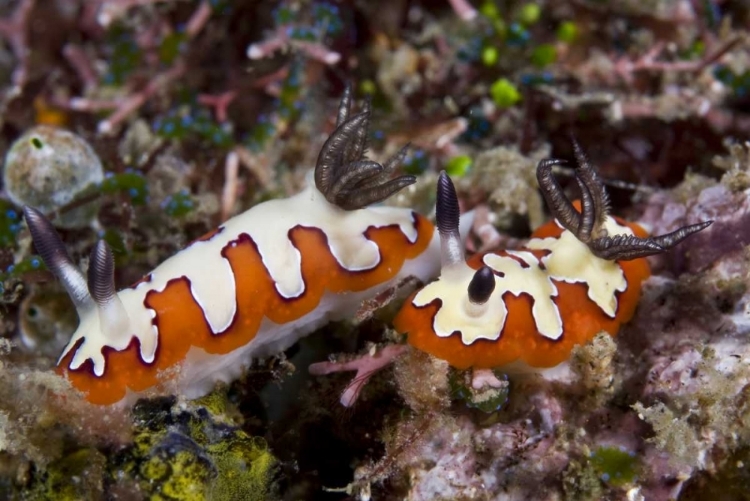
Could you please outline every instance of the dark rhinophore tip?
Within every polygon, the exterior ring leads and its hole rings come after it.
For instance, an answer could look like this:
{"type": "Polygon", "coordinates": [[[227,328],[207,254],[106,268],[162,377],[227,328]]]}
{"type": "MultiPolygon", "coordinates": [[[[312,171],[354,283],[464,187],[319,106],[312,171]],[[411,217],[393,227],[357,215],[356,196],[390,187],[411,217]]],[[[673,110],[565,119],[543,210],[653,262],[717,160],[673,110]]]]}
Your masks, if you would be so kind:
{"type": "Polygon", "coordinates": [[[25,219],[33,240],[36,250],[42,258],[46,266],[54,273],[59,276],[58,272],[63,264],[70,261],[69,257],[63,244],[58,234],[48,219],[39,211],[33,207],[25,206],[23,210],[25,219]]]}
{"type": "Polygon", "coordinates": [[[439,177],[437,187],[436,214],[437,225],[441,236],[459,236],[459,228],[460,214],[458,201],[455,188],[449,176],[443,170],[439,177]]]}
{"type": "Polygon", "coordinates": [[[345,86],[340,103],[338,112],[337,117],[336,127],[340,126],[347,121],[351,112],[352,92],[352,87],[351,83],[347,83],[345,86]]]}
{"type": "Polygon", "coordinates": [[[707,228],[713,224],[713,220],[707,220],[700,223],[684,226],[668,234],[654,237],[652,237],[658,244],[667,249],[673,247],[681,242],[691,235],[707,228]]]}
{"type": "Polygon", "coordinates": [[[100,240],[91,252],[90,263],[88,273],[88,288],[91,296],[97,304],[101,306],[112,300],[116,293],[114,278],[115,267],[113,254],[105,241],[100,240]]]}
{"type": "Polygon", "coordinates": [[[441,262],[443,267],[456,265],[464,262],[464,252],[459,230],[460,214],[458,200],[454,186],[448,175],[442,171],[438,180],[437,189],[436,212],[436,220],[441,242],[441,262]]]}
{"type": "Polygon", "coordinates": [[[485,265],[476,271],[471,281],[468,286],[468,295],[471,302],[478,305],[486,303],[489,299],[494,290],[496,283],[494,274],[490,268],[485,265]]]}
{"type": "Polygon", "coordinates": [[[681,227],[671,233],[644,238],[640,238],[632,235],[619,235],[603,237],[593,241],[589,245],[595,255],[604,259],[624,261],[641,258],[662,253],[675,246],[691,235],[705,229],[714,222],[710,220],[695,224],[681,227]]]}
{"type": "Polygon", "coordinates": [[[23,210],[25,219],[33,240],[35,247],[48,269],[56,275],[70,296],[76,306],[80,310],[89,306],[91,301],[84,277],[80,271],[74,264],[67,253],[64,245],[50,221],[39,211],[26,205],[23,210]]]}

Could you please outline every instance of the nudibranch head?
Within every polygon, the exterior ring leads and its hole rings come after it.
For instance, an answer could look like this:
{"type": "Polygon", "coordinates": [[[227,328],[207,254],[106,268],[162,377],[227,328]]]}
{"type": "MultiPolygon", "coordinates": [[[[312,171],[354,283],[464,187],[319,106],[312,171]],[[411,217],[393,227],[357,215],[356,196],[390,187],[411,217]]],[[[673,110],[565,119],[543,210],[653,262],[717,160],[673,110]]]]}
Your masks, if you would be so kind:
{"type": "Polygon", "coordinates": [[[524,249],[498,250],[464,260],[457,223],[458,204],[451,180],[444,172],[440,175],[437,198],[437,225],[440,231],[443,255],[441,276],[409,298],[393,322],[397,330],[407,334],[409,343],[460,368],[489,368],[513,365],[537,368],[552,367],[567,359],[573,346],[584,344],[603,330],[615,336],[622,324],[632,319],[640,296],[641,283],[651,274],[645,256],[662,252],[709,225],[711,221],[685,227],[666,235],[648,237],[642,228],[609,215],[609,201],[604,187],[578,146],[574,144],[578,164],[575,174],[581,193],[580,205],[568,200],[552,174],[552,167],[563,162],[556,160],[542,160],[536,172],[545,199],[556,219],[537,229],[524,249]]]}
{"type": "Polygon", "coordinates": [[[231,381],[240,375],[251,359],[278,353],[328,321],[351,317],[363,303],[410,275],[425,280],[437,274],[437,243],[431,223],[408,209],[370,206],[415,181],[414,176],[392,176],[403,151],[382,165],[365,157],[370,112],[367,103],[359,114],[351,115],[351,89],[347,89],[339,107],[337,125],[323,147],[314,171],[315,183],[291,198],[266,201],[229,220],[167,260],[134,285],[116,293],[113,256],[105,242],[99,242],[92,251],[87,277],[75,266],[50,222],[38,211],[28,206],[24,210],[36,249],[72,297],[81,322],[58,360],[58,373],[67,378],[92,403],[105,405],[132,401],[142,393],[175,393],[194,398],[208,392],[216,381],[231,381]]]}

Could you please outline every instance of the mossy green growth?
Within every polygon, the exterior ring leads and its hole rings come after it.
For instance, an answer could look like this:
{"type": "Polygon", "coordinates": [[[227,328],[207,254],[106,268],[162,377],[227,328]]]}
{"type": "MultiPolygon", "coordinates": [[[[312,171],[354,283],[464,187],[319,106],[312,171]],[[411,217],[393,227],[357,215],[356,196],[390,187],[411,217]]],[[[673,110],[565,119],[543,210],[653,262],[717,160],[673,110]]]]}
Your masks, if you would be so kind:
{"type": "Polygon", "coordinates": [[[45,500],[68,501],[91,500],[103,499],[104,493],[103,488],[106,459],[97,449],[80,449],[51,464],[45,469],[35,474],[31,487],[19,498],[28,501],[41,501],[45,500]]]}
{"type": "Polygon", "coordinates": [[[161,205],[167,214],[173,217],[182,217],[192,212],[195,208],[195,203],[187,189],[184,189],[166,198],[161,205]]]}
{"type": "Polygon", "coordinates": [[[314,21],[314,28],[318,31],[322,32],[326,35],[333,36],[339,35],[343,30],[343,23],[338,6],[332,3],[321,2],[313,4],[312,13],[314,21]]]}
{"type": "Polygon", "coordinates": [[[307,42],[316,42],[318,35],[317,31],[312,28],[308,26],[291,26],[288,31],[288,34],[291,39],[307,42]]]}
{"type": "Polygon", "coordinates": [[[265,116],[258,119],[258,121],[250,130],[246,143],[249,149],[255,152],[260,152],[264,150],[267,143],[276,133],[276,126],[265,116]]]}
{"type": "Polygon", "coordinates": [[[29,256],[20,261],[9,264],[4,269],[0,268],[0,294],[4,293],[7,290],[12,290],[13,281],[10,279],[22,279],[23,275],[27,272],[46,269],[46,267],[42,260],[37,256],[29,256]],[[4,283],[9,280],[8,284],[4,283]]]}
{"type": "Polygon", "coordinates": [[[566,21],[561,23],[558,27],[556,34],[557,39],[562,42],[567,43],[572,43],[578,38],[579,34],[579,30],[577,26],[574,22],[570,21],[566,21]]]}
{"type": "Polygon", "coordinates": [[[163,38],[159,46],[159,58],[162,63],[167,64],[172,64],[177,57],[184,51],[187,44],[187,35],[183,32],[179,31],[177,32],[172,32],[163,38]]]}
{"type": "Polygon", "coordinates": [[[274,10],[272,14],[274,18],[275,26],[281,26],[288,25],[296,20],[297,16],[296,10],[293,9],[288,6],[282,4],[274,10]]]}
{"type": "Polygon", "coordinates": [[[603,446],[597,449],[590,455],[589,460],[592,465],[599,475],[600,479],[606,483],[616,486],[620,486],[632,482],[637,475],[640,464],[635,453],[620,448],[603,446]]]}
{"type": "Polygon", "coordinates": [[[149,191],[146,178],[139,172],[132,170],[126,170],[126,171],[114,174],[108,174],[105,178],[100,187],[102,193],[109,194],[122,192],[127,193],[134,205],[144,205],[147,201],[149,191]]]}
{"type": "Polygon", "coordinates": [[[5,273],[10,277],[19,277],[28,272],[38,270],[42,270],[46,268],[42,260],[36,256],[31,256],[7,267],[5,273]]]}
{"type": "Polygon", "coordinates": [[[728,67],[723,65],[717,65],[714,70],[714,76],[720,81],[732,89],[735,97],[744,97],[750,94],[750,70],[738,74],[728,67]]]}
{"type": "Polygon", "coordinates": [[[376,83],[371,79],[365,79],[360,82],[359,88],[359,92],[364,95],[370,96],[376,93],[378,89],[376,83]]]}
{"type": "Polygon", "coordinates": [[[514,84],[505,78],[500,78],[491,85],[490,90],[490,95],[496,105],[501,108],[507,108],[513,106],[521,100],[522,96],[514,84]]]}
{"type": "Polygon", "coordinates": [[[131,32],[121,24],[115,24],[107,34],[107,40],[109,43],[110,54],[108,71],[104,76],[104,83],[108,85],[122,85],[127,78],[140,64],[143,54],[142,50],[138,46],[131,32]]]}
{"type": "Polygon", "coordinates": [[[518,13],[518,21],[527,26],[533,25],[538,22],[541,16],[541,8],[539,4],[533,3],[527,3],[522,5],[518,13]]]}
{"type": "Polygon", "coordinates": [[[290,121],[297,119],[303,106],[302,98],[303,66],[299,62],[291,65],[287,76],[282,83],[278,100],[278,110],[279,116],[285,120],[290,121]]]}
{"type": "Polygon", "coordinates": [[[112,229],[108,229],[99,235],[110,247],[116,259],[123,256],[127,255],[129,252],[121,233],[112,229]]]}
{"type": "Polygon", "coordinates": [[[706,49],[706,45],[703,40],[697,39],[686,50],[681,53],[681,57],[684,59],[696,59],[702,57],[705,53],[706,49]]]}
{"type": "Polygon", "coordinates": [[[232,133],[223,125],[216,122],[208,111],[204,109],[195,109],[190,106],[183,106],[172,110],[156,120],[153,127],[156,134],[166,139],[181,140],[191,137],[195,137],[200,140],[222,148],[229,148],[233,143],[232,133]]]}
{"type": "Polygon", "coordinates": [[[543,68],[555,62],[557,56],[557,52],[555,46],[551,44],[541,44],[533,49],[531,56],[531,62],[539,68],[543,68]]]}
{"type": "Polygon", "coordinates": [[[486,387],[478,390],[474,389],[471,383],[469,373],[454,371],[449,379],[450,390],[452,399],[462,401],[467,407],[479,410],[487,414],[491,414],[500,410],[506,405],[509,395],[509,388],[507,375],[495,372],[495,375],[506,382],[506,386],[499,388],[486,387]]]}
{"type": "Polygon", "coordinates": [[[494,66],[497,62],[499,58],[499,51],[496,47],[492,46],[485,46],[482,50],[481,57],[482,61],[485,66],[494,66]]]}
{"type": "Polygon", "coordinates": [[[446,172],[449,176],[456,177],[460,177],[466,174],[471,167],[473,162],[471,158],[467,155],[459,155],[450,159],[447,163],[445,168],[446,172]]]}
{"type": "Polygon", "coordinates": [[[429,166],[429,159],[425,152],[419,148],[408,154],[402,165],[402,168],[405,173],[414,175],[418,175],[426,171],[429,166]]]}
{"type": "Polygon", "coordinates": [[[13,205],[6,201],[0,199],[0,247],[7,247],[14,246],[16,242],[16,237],[20,229],[20,213],[14,209],[13,205]]]}
{"type": "Polygon", "coordinates": [[[519,22],[513,22],[501,33],[497,33],[504,38],[507,46],[512,47],[523,47],[527,45],[531,38],[531,34],[525,25],[519,22]]]}
{"type": "Polygon", "coordinates": [[[494,1],[490,0],[485,0],[480,6],[479,10],[482,15],[493,21],[500,20],[501,16],[498,8],[494,1]]]}

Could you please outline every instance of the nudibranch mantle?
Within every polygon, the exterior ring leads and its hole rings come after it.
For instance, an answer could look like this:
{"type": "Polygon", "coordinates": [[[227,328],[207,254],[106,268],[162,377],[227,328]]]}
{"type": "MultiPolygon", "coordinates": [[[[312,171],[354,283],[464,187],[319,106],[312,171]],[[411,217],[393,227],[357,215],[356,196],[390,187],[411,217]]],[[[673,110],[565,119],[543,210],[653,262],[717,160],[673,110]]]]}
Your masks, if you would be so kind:
{"type": "Polygon", "coordinates": [[[368,229],[396,226],[410,244],[415,244],[418,236],[417,215],[407,210],[388,207],[372,207],[364,210],[346,211],[328,202],[314,186],[309,187],[289,199],[267,201],[227,221],[210,238],[199,240],[161,264],[133,288],[121,290],[118,295],[128,313],[129,322],[116,337],[110,328],[104,331],[97,310],[83,317],[80,325],[62,354],[60,360],[73,353],[68,368],[78,370],[87,360],[91,360],[95,375],[102,376],[106,369],[106,361],[102,350],[106,347],[119,351],[126,349],[135,336],[139,342],[141,359],[146,363],[153,363],[158,343],[158,325],[153,324],[158,311],[144,306],[147,295],[152,292],[162,293],[175,278],[188,279],[192,297],[200,307],[213,335],[221,335],[231,326],[237,314],[236,282],[231,262],[225,255],[225,249],[236,246],[241,235],[249,237],[255,245],[265,267],[281,297],[289,301],[304,294],[306,287],[302,274],[301,255],[288,236],[295,227],[317,229],[325,235],[328,250],[344,271],[355,272],[375,269],[381,262],[381,251],[376,243],[365,237],[368,229]]]}
{"type": "Polygon", "coordinates": [[[649,237],[642,228],[609,215],[609,200],[602,184],[578,146],[574,143],[578,166],[574,174],[581,191],[582,202],[577,206],[568,200],[552,175],[552,167],[563,162],[558,160],[542,160],[537,170],[537,177],[545,199],[555,219],[536,230],[523,248],[514,250],[497,250],[465,260],[458,227],[459,210],[455,189],[449,177],[443,172],[438,182],[437,223],[441,240],[441,276],[414,294],[404,305],[393,322],[397,331],[407,334],[408,343],[461,369],[503,367],[523,370],[552,367],[566,360],[574,346],[584,344],[603,330],[615,336],[621,325],[632,319],[639,299],[641,284],[651,274],[645,256],[661,253],[709,225],[711,221],[683,227],[669,234],[649,237]]]}
{"type": "MultiPolygon", "coordinates": [[[[589,298],[608,316],[614,318],[617,310],[617,292],[622,292],[628,287],[622,268],[614,261],[603,259],[593,254],[590,248],[582,242],[569,230],[564,230],[558,238],[531,239],[525,246],[530,249],[545,250],[550,252],[540,259],[550,278],[556,280],[571,283],[582,283],[586,285],[589,298]]],[[[615,235],[636,236],[630,227],[620,224],[612,216],[606,216],[603,222],[603,227],[609,235],[615,235]]],[[[554,222],[559,225],[559,221],[554,222]]]]}
{"type": "Polygon", "coordinates": [[[208,393],[216,381],[228,382],[238,377],[253,358],[264,357],[288,348],[302,336],[333,320],[351,318],[364,302],[410,276],[426,281],[438,274],[440,242],[430,221],[408,209],[371,206],[416,181],[414,176],[392,174],[407,153],[405,149],[382,164],[366,158],[369,103],[358,114],[351,114],[351,90],[347,88],[339,106],[336,127],[321,149],[312,177],[304,191],[287,199],[264,202],[235,217],[170,258],[131,287],[116,293],[114,278],[114,258],[107,244],[100,240],[92,251],[87,278],[74,264],[51,223],[36,208],[24,207],[25,218],[38,252],[72,297],[81,322],[58,362],[57,372],[67,378],[91,403],[104,405],[129,403],[142,394],[176,393],[192,398],[208,393]]]}

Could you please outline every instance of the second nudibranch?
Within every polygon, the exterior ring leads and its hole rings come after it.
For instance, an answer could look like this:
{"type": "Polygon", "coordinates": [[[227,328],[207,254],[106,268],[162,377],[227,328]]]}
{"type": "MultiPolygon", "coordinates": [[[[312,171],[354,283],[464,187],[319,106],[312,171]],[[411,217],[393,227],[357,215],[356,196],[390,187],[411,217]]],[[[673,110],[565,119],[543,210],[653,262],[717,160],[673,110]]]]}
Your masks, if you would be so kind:
{"type": "Polygon", "coordinates": [[[555,219],[536,230],[524,248],[513,250],[499,250],[465,259],[458,229],[459,208],[454,187],[449,177],[443,172],[438,183],[437,222],[442,244],[442,270],[440,278],[411,296],[393,321],[397,331],[407,334],[409,344],[442,359],[459,369],[504,367],[519,370],[554,367],[567,359],[574,345],[583,345],[603,330],[613,335],[633,316],[640,297],[642,283],[651,274],[646,256],[664,252],[690,235],[707,227],[710,221],[681,228],[667,235],[648,237],[642,228],[609,215],[609,201],[604,187],[578,145],[574,144],[578,165],[574,175],[581,192],[581,204],[576,206],[567,199],[552,174],[553,166],[564,162],[551,159],[539,162],[537,177],[544,197],[555,219]]]}
{"type": "Polygon", "coordinates": [[[71,295],[80,317],[80,325],[60,357],[57,369],[94,404],[111,404],[128,401],[147,390],[197,397],[209,391],[217,380],[229,381],[239,376],[251,358],[282,352],[299,338],[332,320],[351,317],[363,302],[410,275],[426,280],[439,273],[439,242],[430,221],[408,209],[371,206],[416,181],[413,176],[391,176],[405,155],[405,149],[382,165],[365,157],[370,106],[351,116],[351,92],[347,88],[339,107],[336,128],[322,148],[314,172],[314,183],[292,198],[264,202],[233,218],[167,260],[130,288],[115,292],[113,258],[109,247],[101,240],[92,252],[87,278],[73,263],[51,224],[36,210],[25,207],[25,216],[37,250],[71,295]]]}

